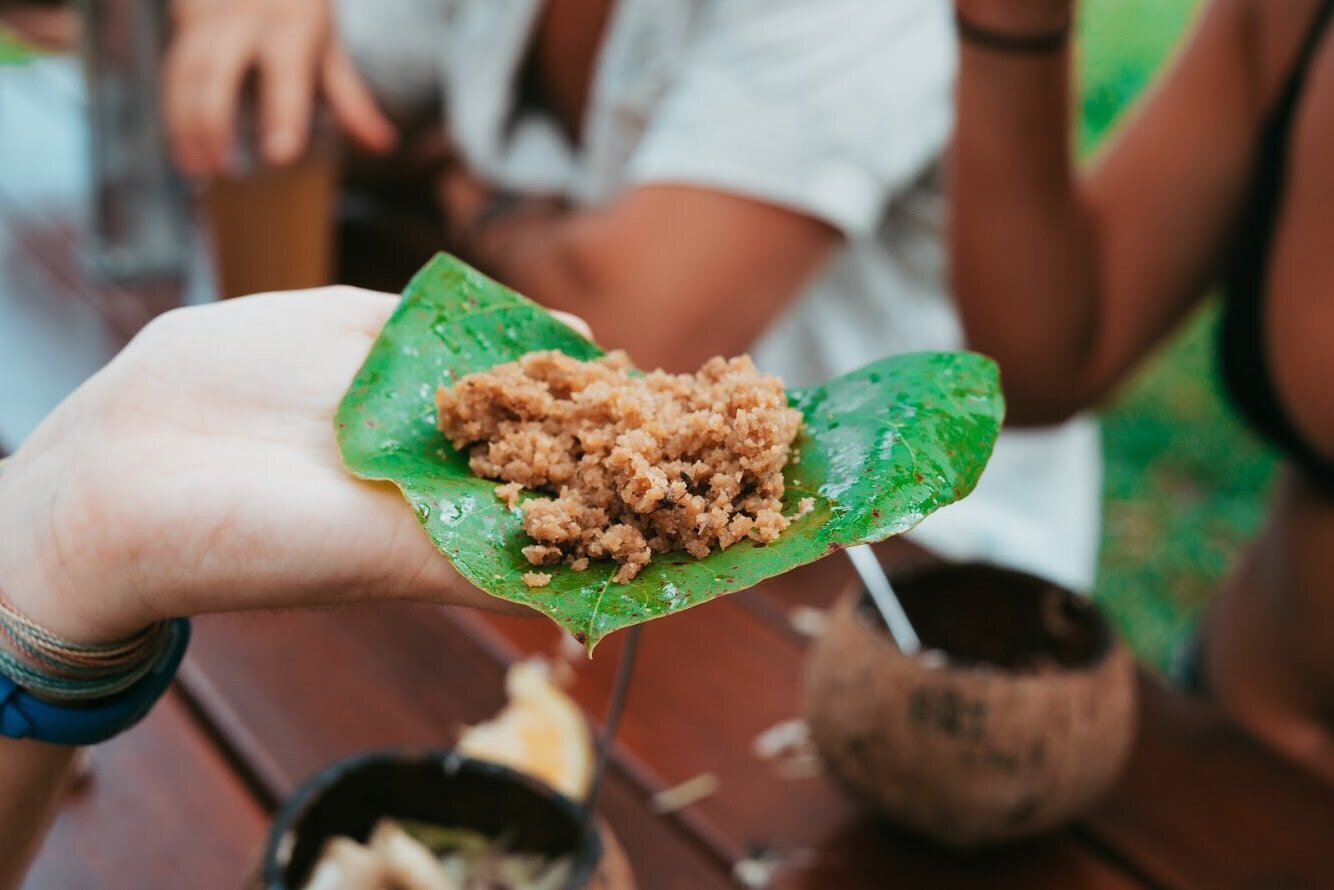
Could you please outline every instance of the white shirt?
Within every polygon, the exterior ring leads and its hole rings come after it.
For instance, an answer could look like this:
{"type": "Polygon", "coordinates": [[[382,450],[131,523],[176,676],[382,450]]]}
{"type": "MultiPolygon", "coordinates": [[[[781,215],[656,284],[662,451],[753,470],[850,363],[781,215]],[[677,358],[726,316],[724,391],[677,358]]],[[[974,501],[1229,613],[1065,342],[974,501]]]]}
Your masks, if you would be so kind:
{"type": "MultiPolygon", "coordinates": [[[[675,183],[709,187],[794,209],[836,227],[846,240],[821,272],[750,350],[759,365],[794,386],[820,382],[895,352],[958,348],[963,340],[946,281],[940,160],[949,138],[955,53],[949,0],[617,0],[597,61],[579,149],[572,147],[552,120],[529,113],[511,126],[517,79],[543,0],[344,0],[339,14],[355,58],[380,95],[392,98],[439,83],[452,140],[480,174],[508,188],[562,192],[577,203],[596,204],[640,183],[675,183]]],[[[1100,458],[1096,424],[1083,417],[1054,429],[1004,433],[974,494],[926,519],[909,537],[946,557],[992,561],[1044,575],[1081,591],[1092,586],[1099,532],[1100,458]]]]}

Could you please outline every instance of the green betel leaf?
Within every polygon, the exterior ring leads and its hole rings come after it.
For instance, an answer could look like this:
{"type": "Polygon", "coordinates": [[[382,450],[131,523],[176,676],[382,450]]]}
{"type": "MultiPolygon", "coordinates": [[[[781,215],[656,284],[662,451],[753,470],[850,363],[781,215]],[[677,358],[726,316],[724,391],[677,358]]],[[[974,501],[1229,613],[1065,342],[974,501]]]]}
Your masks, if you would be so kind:
{"type": "Polygon", "coordinates": [[[584,361],[602,354],[600,349],[538,306],[450,256],[438,255],[414,277],[341,403],[335,420],[344,465],[359,479],[391,481],[399,487],[432,540],[465,578],[489,594],[543,611],[592,649],[605,634],[732,593],[848,546],[879,540],[909,530],[932,512],[972,491],[992,451],[1004,411],[995,363],[981,355],[964,352],[913,353],[886,358],[821,386],[789,391],[790,402],[804,414],[804,425],[794,445],[798,459],[786,468],[785,514],[792,515],[802,497],[814,498],[815,508],[767,546],[746,540],[697,560],[684,553],[660,554],[629,583],[612,583],[616,564],[603,560],[578,573],[563,565],[542,568],[553,576],[546,587],[527,588],[520,575],[533,570],[519,551],[532,541],[521,528],[522,511],[508,508],[493,492],[499,483],[472,475],[465,455],[454,450],[435,425],[434,388],[536,350],[557,349],[584,361]]]}

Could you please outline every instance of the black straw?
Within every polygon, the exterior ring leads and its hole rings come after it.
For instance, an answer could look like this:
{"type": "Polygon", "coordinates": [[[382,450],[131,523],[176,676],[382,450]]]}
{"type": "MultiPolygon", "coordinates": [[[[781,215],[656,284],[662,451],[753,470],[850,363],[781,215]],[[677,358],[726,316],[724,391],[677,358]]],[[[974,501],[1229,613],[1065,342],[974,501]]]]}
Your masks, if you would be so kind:
{"type": "Polygon", "coordinates": [[[627,631],[625,644],[621,652],[610,700],[601,731],[598,738],[594,770],[583,810],[583,820],[587,826],[591,821],[595,812],[601,784],[605,775],[618,726],[625,706],[641,633],[642,625],[635,625],[627,631]]]}

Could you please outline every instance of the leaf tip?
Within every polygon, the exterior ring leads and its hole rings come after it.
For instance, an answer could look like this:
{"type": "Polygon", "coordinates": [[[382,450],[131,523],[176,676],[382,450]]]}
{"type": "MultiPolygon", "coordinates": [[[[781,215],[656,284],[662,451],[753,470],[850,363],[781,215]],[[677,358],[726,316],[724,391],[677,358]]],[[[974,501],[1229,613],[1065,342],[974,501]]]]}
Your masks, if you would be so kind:
{"type": "Polygon", "coordinates": [[[587,658],[591,661],[593,657],[594,650],[601,639],[601,635],[595,636],[591,636],[583,631],[572,631],[572,635],[576,642],[584,646],[587,658]]]}

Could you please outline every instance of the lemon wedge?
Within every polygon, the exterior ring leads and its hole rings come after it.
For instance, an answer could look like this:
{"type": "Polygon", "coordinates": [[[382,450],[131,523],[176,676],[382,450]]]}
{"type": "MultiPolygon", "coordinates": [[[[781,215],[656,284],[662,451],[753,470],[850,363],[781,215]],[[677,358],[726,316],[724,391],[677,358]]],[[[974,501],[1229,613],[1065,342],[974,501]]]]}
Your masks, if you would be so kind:
{"type": "Polygon", "coordinates": [[[581,710],[553,679],[549,665],[542,660],[531,660],[511,665],[506,677],[508,705],[489,721],[464,729],[457,743],[457,750],[475,758],[505,765],[539,779],[572,799],[582,800],[587,794],[593,766],[593,745],[590,730],[581,710]]]}

